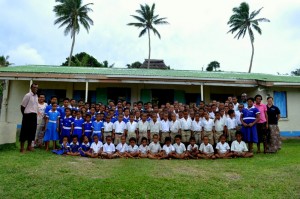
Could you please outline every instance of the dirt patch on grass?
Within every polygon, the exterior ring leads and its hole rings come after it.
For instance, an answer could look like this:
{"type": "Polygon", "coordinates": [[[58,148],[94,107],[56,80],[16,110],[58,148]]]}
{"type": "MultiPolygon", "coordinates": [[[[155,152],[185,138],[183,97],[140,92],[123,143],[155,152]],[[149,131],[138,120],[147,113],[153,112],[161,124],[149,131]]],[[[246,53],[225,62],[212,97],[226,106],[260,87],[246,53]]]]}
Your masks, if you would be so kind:
{"type": "Polygon", "coordinates": [[[226,172],[228,173],[224,173],[224,174],[227,180],[228,178],[230,181],[235,180],[240,180],[241,179],[241,175],[236,173],[230,172],[226,172]]]}

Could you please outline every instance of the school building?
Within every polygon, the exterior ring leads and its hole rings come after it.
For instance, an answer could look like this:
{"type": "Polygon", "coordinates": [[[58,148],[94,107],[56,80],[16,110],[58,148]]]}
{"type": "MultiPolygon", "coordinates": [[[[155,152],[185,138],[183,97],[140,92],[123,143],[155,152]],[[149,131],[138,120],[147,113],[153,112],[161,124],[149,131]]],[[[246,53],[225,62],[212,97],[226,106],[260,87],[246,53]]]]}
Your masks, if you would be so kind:
{"type": "Polygon", "coordinates": [[[25,66],[6,67],[0,68],[0,80],[3,80],[3,96],[0,121],[0,145],[10,143],[15,143],[17,127],[20,127],[22,116],[20,110],[20,104],[24,95],[28,92],[32,82],[38,83],[39,89],[46,94],[47,100],[53,95],[58,96],[60,100],[65,97],[73,98],[77,100],[81,99],[91,102],[101,102],[105,104],[111,99],[113,100],[124,99],[131,102],[141,101],[162,104],[169,102],[177,101],[188,104],[193,103],[199,103],[201,99],[207,102],[214,99],[224,101],[229,96],[240,96],[244,91],[250,97],[260,93],[263,97],[263,102],[266,103],[266,96],[274,96],[275,105],[279,107],[281,111],[281,119],[279,124],[282,136],[300,136],[299,114],[300,110],[299,106],[300,92],[300,77],[290,76],[282,76],[266,74],[227,72],[212,72],[185,70],[134,69],[116,68],[99,68],[77,67],[47,66],[39,66],[29,65],[25,66]]]}

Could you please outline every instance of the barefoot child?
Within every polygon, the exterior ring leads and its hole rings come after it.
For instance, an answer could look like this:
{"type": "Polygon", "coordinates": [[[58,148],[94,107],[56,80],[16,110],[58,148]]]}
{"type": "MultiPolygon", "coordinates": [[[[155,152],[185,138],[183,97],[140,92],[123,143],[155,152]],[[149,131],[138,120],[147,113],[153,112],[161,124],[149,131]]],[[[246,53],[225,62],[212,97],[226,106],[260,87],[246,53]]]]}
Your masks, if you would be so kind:
{"type": "Polygon", "coordinates": [[[175,144],[174,142],[173,146],[175,149],[175,153],[173,157],[179,159],[184,159],[188,157],[188,154],[186,152],[186,148],[184,144],[182,143],[181,142],[181,135],[176,135],[175,138],[175,144]]]}
{"type": "Polygon", "coordinates": [[[136,144],[136,139],[133,137],[129,139],[129,143],[130,143],[127,149],[126,156],[126,157],[131,158],[138,157],[139,155],[139,149],[137,145],[136,144]]]}
{"type": "Polygon", "coordinates": [[[46,151],[50,150],[49,149],[49,142],[52,141],[53,141],[53,150],[57,149],[56,148],[56,141],[59,140],[58,132],[59,128],[58,126],[59,124],[60,113],[57,110],[57,104],[55,103],[52,104],[52,109],[47,112],[46,117],[46,122],[45,126],[46,126],[45,130],[44,143],[45,141],[46,151]]]}
{"type": "Polygon", "coordinates": [[[215,115],[214,123],[215,127],[214,138],[214,144],[216,145],[219,141],[221,135],[223,135],[226,129],[225,124],[225,120],[222,119],[221,116],[220,112],[216,112],[215,115]]]}
{"type": "Polygon", "coordinates": [[[105,120],[106,120],[103,124],[102,132],[104,136],[104,137],[111,136],[112,136],[113,127],[113,123],[111,121],[111,117],[112,116],[108,115],[105,120]]]}
{"type": "Polygon", "coordinates": [[[68,153],[67,151],[67,155],[74,156],[78,156],[80,155],[79,150],[80,146],[78,141],[78,137],[76,135],[72,137],[72,142],[70,144],[70,149],[68,153]]]}
{"type": "Polygon", "coordinates": [[[134,121],[134,115],[132,114],[130,114],[129,118],[129,122],[126,123],[126,128],[125,132],[126,136],[126,143],[130,144],[129,143],[129,139],[132,137],[137,138],[137,122],[134,121]]]}
{"type": "Polygon", "coordinates": [[[235,115],[235,114],[234,110],[229,110],[228,113],[229,117],[227,119],[225,124],[226,126],[227,135],[229,144],[231,144],[235,139],[236,129],[238,125],[235,115]]]}
{"type": "Polygon", "coordinates": [[[187,153],[189,158],[196,159],[198,156],[199,152],[199,148],[197,144],[196,143],[196,139],[193,137],[190,138],[190,143],[187,148],[187,153]]]}
{"type": "MultiPolygon", "coordinates": [[[[143,113],[140,121],[138,122],[137,129],[138,144],[141,144],[141,138],[144,137],[148,138],[148,136],[150,132],[149,126],[149,122],[147,120],[147,114],[145,113],[143,113]]],[[[148,140],[149,142],[149,139],[148,140]]]]}
{"type": "Polygon", "coordinates": [[[89,152],[86,153],[87,156],[93,158],[98,158],[101,153],[103,145],[104,144],[100,141],[99,140],[97,135],[94,135],[93,138],[94,141],[91,146],[89,152]]]}
{"type": "Polygon", "coordinates": [[[234,157],[245,157],[243,158],[249,157],[253,157],[253,153],[252,152],[248,152],[248,149],[245,142],[243,141],[242,140],[242,134],[241,132],[237,132],[236,135],[236,140],[232,142],[231,149],[232,152],[234,157]]]}
{"type": "MultiPolygon", "coordinates": [[[[71,109],[69,108],[64,108],[64,112],[65,116],[60,120],[61,124],[61,128],[60,143],[62,142],[62,138],[66,136],[67,136],[69,141],[71,140],[71,136],[73,131],[73,127],[74,119],[71,114],[71,109]]],[[[67,100],[64,101],[67,102],[67,100]]]]}
{"type": "Polygon", "coordinates": [[[162,149],[161,154],[161,159],[171,159],[175,154],[175,149],[171,143],[171,139],[170,137],[166,137],[165,139],[165,143],[162,149]]]}
{"type": "Polygon", "coordinates": [[[92,126],[91,115],[87,114],[85,117],[85,122],[83,124],[83,129],[84,135],[88,137],[90,143],[92,143],[92,126]]]}
{"type": "Polygon", "coordinates": [[[159,142],[158,141],[158,135],[156,134],[154,134],[152,138],[153,141],[150,143],[149,148],[148,158],[153,159],[158,159],[160,158],[160,154],[159,154],[161,150],[161,146],[159,142]]]}
{"type": "Polygon", "coordinates": [[[213,145],[214,143],[213,133],[215,130],[214,124],[214,120],[209,118],[209,115],[206,111],[204,114],[205,119],[202,122],[203,130],[202,137],[203,139],[205,135],[207,137],[210,144],[213,145]]]}
{"type": "Polygon", "coordinates": [[[115,146],[112,142],[112,138],[111,136],[107,136],[106,138],[106,142],[103,146],[103,152],[101,154],[102,157],[108,159],[116,158],[117,156],[115,149],[115,146]]]}
{"type": "Polygon", "coordinates": [[[208,136],[204,136],[203,139],[203,143],[201,144],[199,149],[200,153],[198,155],[199,158],[210,159],[215,159],[213,146],[209,143],[209,139],[208,136]]]}
{"type": "Polygon", "coordinates": [[[87,156],[86,154],[90,149],[90,144],[89,140],[87,136],[84,136],[83,139],[83,141],[79,149],[79,152],[82,157],[86,157],[87,156]]]}
{"type": "Polygon", "coordinates": [[[116,154],[119,155],[117,156],[121,158],[126,157],[126,153],[128,148],[128,145],[126,143],[126,138],[124,134],[121,138],[121,143],[119,143],[116,147],[116,154]]]}
{"type": "Polygon", "coordinates": [[[64,137],[63,140],[63,141],[61,145],[61,149],[58,149],[52,150],[52,152],[58,155],[63,155],[67,154],[68,150],[69,152],[70,146],[68,142],[68,137],[64,137]]]}
{"type": "Polygon", "coordinates": [[[114,144],[117,145],[121,142],[121,138],[124,134],[125,135],[126,124],[125,123],[123,120],[123,114],[119,114],[118,117],[118,121],[116,121],[113,125],[113,132],[114,144]]]}
{"type": "Polygon", "coordinates": [[[149,149],[148,144],[147,146],[148,141],[146,137],[143,137],[141,140],[142,143],[141,144],[139,147],[139,158],[146,158],[148,157],[148,153],[149,149]]]}
{"type": "Polygon", "coordinates": [[[97,135],[99,140],[102,142],[104,139],[102,132],[103,125],[103,121],[101,119],[101,114],[99,113],[97,113],[96,118],[96,120],[92,122],[92,136],[97,135]]]}
{"type": "Polygon", "coordinates": [[[228,143],[226,141],[226,137],[225,135],[221,135],[220,138],[220,143],[219,141],[216,147],[217,153],[215,156],[218,158],[228,158],[232,157],[232,153],[230,151],[230,147],[228,143]]]}
{"type": "Polygon", "coordinates": [[[83,129],[83,125],[84,121],[82,117],[81,118],[81,113],[80,111],[76,111],[76,116],[74,120],[73,127],[73,131],[72,135],[74,136],[75,135],[77,136],[79,141],[81,142],[82,138],[83,134],[84,136],[83,129]]]}
{"type": "Polygon", "coordinates": [[[193,137],[195,138],[195,142],[196,144],[200,144],[201,140],[202,123],[202,121],[200,119],[200,113],[197,112],[195,115],[195,119],[192,122],[192,126],[191,128],[193,137]]]}

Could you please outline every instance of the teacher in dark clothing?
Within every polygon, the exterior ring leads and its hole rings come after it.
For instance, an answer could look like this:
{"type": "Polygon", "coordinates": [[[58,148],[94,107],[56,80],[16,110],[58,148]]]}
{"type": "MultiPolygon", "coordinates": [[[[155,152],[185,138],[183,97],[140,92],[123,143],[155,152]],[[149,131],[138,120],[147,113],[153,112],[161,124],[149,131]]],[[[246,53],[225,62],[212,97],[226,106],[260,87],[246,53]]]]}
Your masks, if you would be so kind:
{"type": "Polygon", "coordinates": [[[21,112],[23,116],[22,121],[22,125],[20,135],[20,141],[21,145],[20,152],[23,153],[25,152],[24,147],[26,140],[27,142],[27,151],[33,151],[33,149],[31,146],[32,141],[35,139],[35,135],[37,126],[37,119],[38,99],[37,93],[38,89],[38,85],[33,83],[31,86],[31,91],[25,95],[22,101],[21,108],[21,112]]]}

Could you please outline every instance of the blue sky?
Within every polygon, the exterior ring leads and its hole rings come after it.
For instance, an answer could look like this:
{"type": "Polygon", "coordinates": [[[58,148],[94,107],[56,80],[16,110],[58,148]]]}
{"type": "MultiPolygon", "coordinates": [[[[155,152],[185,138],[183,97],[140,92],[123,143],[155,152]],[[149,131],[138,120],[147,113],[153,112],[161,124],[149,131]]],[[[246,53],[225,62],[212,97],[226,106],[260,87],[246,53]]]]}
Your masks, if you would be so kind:
{"type": "MultiPolygon", "coordinates": [[[[251,53],[251,45],[247,34],[244,39],[235,40],[232,34],[226,34],[229,29],[227,22],[232,12],[232,8],[239,5],[242,1],[233,0],[229,1],[213,0],[208,1],[196,0],[180,1],[162,0],[158,1],[122,0],[83,0],[84,3],[95,3],[92,7],[94,12],[90,14],[95,23],[88,34],[83,28],[77,38],[74,53],[78,53],[84,51],[94,56],[100,61],[107,60],[111,63],[115,63],[115,67],[123,67],[127,64],[136,61],[143,61],[148,55],[147,37],[138,38],[139,30],[126,24],[135,20],[129,14],[134,14],[140,3],[156,3],[156,11],[162,17],[167,17],[170,24],[157,27],[162,36],[161,40],[152,35],[152,58],[159,59],[164,59],[166,64],[170,65],[172,69],[200,70],[210,62],[215,60],[221,63],[221,70],[247,72],[251,53]]],[[[69,54],[71,43],[71,36],[64,36],[63,29],[53,25],[55,17],[52,11],[55,4],[55,0],[0,0],[1,14],[0,22],[1,26],[0,37],[0,55],[10,55],[10,61],[16,65],[36,64],[53,65],[60,65],[69,54]]],[[[252,11],[264,7],[259,16],[268,18],[272,22],[260,24],[262,31],[262,35],[255,34],[255,52],[253,66],[253,72],[259,72],[276,74],[277,72],[284,74],[300,67],[300,2],[296,0],[275,1],[269,0],[253,0],[248,2],[252,11]]]]}

